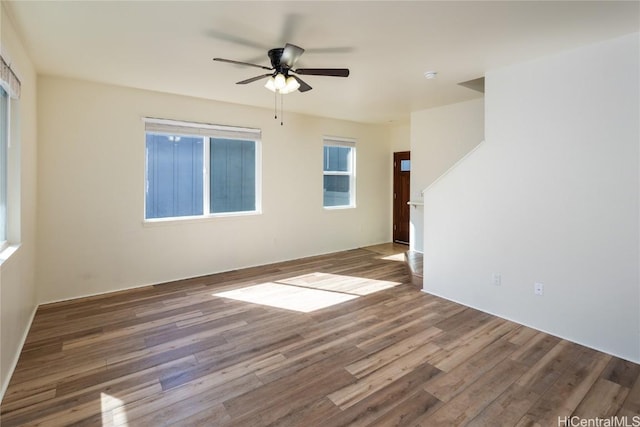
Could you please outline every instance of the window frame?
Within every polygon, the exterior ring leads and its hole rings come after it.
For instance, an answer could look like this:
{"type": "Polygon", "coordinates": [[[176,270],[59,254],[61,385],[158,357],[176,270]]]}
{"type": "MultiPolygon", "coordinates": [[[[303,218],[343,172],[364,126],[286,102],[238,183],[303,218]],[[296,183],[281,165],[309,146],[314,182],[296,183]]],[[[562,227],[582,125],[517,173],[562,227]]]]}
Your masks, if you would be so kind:
{"type": "Polygon", "coordinates": [[[20,244],[21,238],[20,214],[21,210],[20,203],[21,186],[20,173],[20,141],[19,132],[13,132],[19,129],[19,125],[21,86],[20,80],[4,56],[0,54],[0,86],[3,90],[6,104],[5,118],[6,124],[3,134],[1,164],[0,168],[2,191],[3,213],[0,225],[3,229],[4,234],[0,243],[0,265],[12,255],[20,244]]]}
{"type": "Polygon", "coordinates": [[[237,127],[204,123],[180,121],[175,120],[144,117],[143,121],[145,125],[144,133],[145,155],[144,178],[143,221],[146,224],[193,221],[230,217],[250,216],[262,214],[262,152],[261,129],[237,127]],[[192,215],[150,218],[146,218],[147,210],[148,173],[149,169],[146,141],[148,134],[193,137],[201,137],[203,141],[202,202],[202,215],[192,215]],[[255,194],[255,209],[248,211],[218,212],[218,213],[211,212],[211,196],[210,179],[211,175],[210,152],[211,139],[220,139],[244,141],[253,141],[255,149],[255,178],[254,182],[255,194]]]}
{"type": "Polygon", "coordinates": [[[4,118],[6,125],[0,138],[0,210],[4,210],[0,215],[0,233],[0,252],[9,247],[9,199],[8,192],[9,188],[8,184],[9,174],[9,153],[11,133],[11,97],[8,91],[2,86],[0,95],[6,103],[6,117],[4,118]]]}
{"type": "Polygon", "coordinates": [[[323,173],[323,209],[330,210],[351,209],[356,208],[356,151],[356,140],[351,138],[328,136],[323,136],[323,165],[322,169],[323,173]],[[326,190],[324,184],[324,176],[349,176],[349,204],[344,205],[326,206],[324,199],[324,194],[326,190]],[[326,160],[325,155],[325,147],[334,147],[349,148],[350,150],[349,170],[345,171],[325,171],[325,164],[326,160]]]}

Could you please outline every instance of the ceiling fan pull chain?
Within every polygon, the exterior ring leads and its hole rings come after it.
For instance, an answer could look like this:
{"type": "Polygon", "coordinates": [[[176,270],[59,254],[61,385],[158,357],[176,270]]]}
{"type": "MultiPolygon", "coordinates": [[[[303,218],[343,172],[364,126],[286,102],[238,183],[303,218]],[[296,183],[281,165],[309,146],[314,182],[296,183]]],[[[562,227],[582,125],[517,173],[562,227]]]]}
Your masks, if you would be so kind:
{"type": "Polygon", "coordinates": [[[281,122],[281,127],[283,124],[283,101],[284,97],[281,93],[280,97],[281,99],[281,110],[280,114],[281,122]]]}
{"type": "Polygon", "coordinates": [[[274,119],[276,119],[278,118],[277,111],[277,92],[278,91],[274,92],[274,119]]]}

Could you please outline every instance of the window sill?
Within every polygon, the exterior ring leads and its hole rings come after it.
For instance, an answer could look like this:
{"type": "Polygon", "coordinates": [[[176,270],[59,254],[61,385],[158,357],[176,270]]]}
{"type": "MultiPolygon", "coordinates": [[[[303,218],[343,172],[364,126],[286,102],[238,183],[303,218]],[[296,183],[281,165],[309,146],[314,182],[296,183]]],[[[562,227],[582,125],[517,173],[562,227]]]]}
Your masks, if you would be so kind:
{"type": "Polygon", "coordinates": [[[1,250],[0,251],[0,266],[1,266],[6,262],[18,251],[21,246],[21,243],[17,243],[15,244],[10,244],[5,247],[1,250]]]}
{"type": "Polygon", "coordinates": [[[355,209],[357,207],[354,205],[348,205],[346,206],[334,206],[326,207],[328,206],[323,206],[323,209],[328,211],[337,210],[355,209]]]}
{"type": "Polygon", "coordinates": [[[235,218],[250,217],[262,215],[262,211],[255,211],[251,212],[229,213],[214,214],[203,216],[195,216],[175,217],[167,218],[145,219],[142,224],[146,227],[164,226],[169,225],[186,224],[206,222],[235,218]]]}

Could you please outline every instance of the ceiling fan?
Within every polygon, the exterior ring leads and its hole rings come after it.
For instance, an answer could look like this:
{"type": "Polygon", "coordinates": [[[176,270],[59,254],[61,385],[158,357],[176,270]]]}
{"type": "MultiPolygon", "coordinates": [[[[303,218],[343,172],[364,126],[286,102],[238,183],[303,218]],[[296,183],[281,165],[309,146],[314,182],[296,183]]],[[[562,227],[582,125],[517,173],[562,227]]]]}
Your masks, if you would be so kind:
{"type": "Polygon", "coordinates": [[[237,82],[237,84],[248,84],[269,77],[264,87],[276,93],[285,94],[290,93],[296,90],[303,92],[313,89],[297,75],[313,75],[322,76],[345,77],[349,77],[349,69],[343,68],[302,68],[294,69],[293,67],[305,50],[298,46],[287,43],[284,48],[276,48],[268,50],[268,56],[271,63],[271,67],[251,63],[220,58],[213,58],[214,61],[226,62],[234,64],[259,68],[270,71],[271,72],[261,75],[237,82]]]}

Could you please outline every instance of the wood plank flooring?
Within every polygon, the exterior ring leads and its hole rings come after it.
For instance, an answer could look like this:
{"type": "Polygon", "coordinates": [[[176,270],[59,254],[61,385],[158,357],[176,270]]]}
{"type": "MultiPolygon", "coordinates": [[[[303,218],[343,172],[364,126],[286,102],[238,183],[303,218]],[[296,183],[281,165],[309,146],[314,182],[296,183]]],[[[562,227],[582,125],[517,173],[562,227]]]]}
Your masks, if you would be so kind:
{"type": "Polygon", "coordinates": [[[623,417],[630,423],[640,414],[640,366],[418,291],[404,262],[405,246],[388,244],[192,279],[39,307],[1,407],[1,426],[363,426],[367,425],[388,426],[559,426],[558,418],[575,416],[584,419],[623,417]]]}

